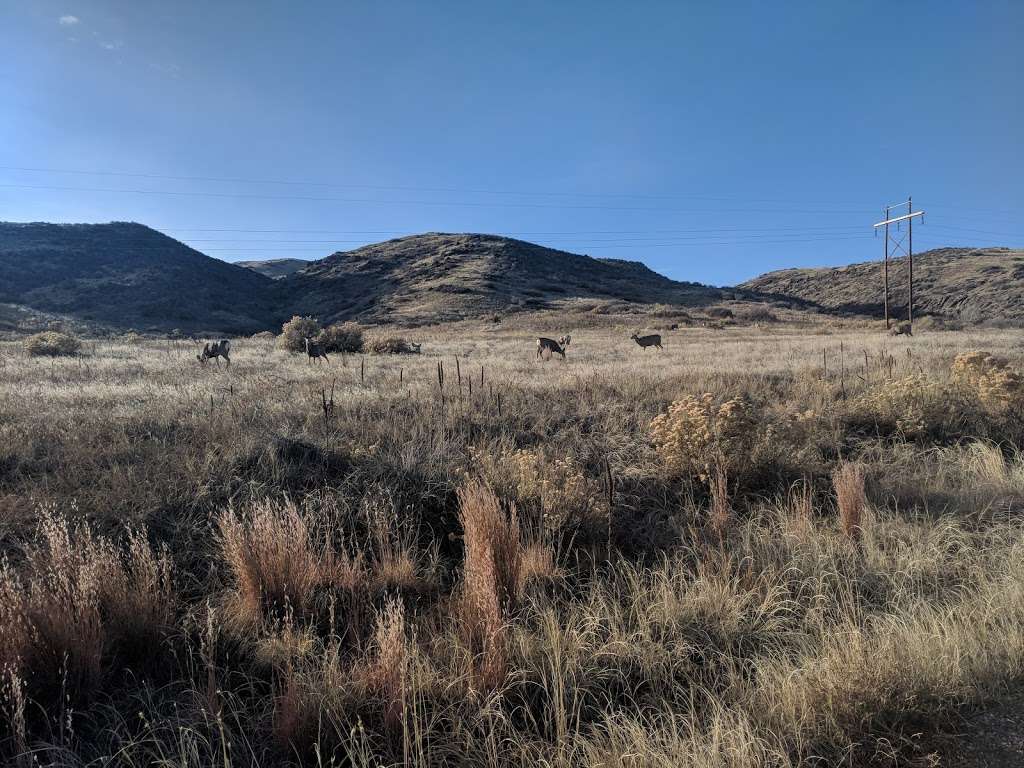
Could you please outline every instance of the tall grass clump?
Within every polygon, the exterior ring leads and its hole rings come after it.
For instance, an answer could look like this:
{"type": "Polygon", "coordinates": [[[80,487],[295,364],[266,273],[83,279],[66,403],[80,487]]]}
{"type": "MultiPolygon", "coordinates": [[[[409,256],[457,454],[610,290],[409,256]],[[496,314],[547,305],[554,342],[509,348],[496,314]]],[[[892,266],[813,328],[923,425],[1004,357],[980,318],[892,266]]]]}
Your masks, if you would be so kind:
{"type": "Polygon", "coordinates": [[[466,641],[474,657],[473,672],[478,684],[485,690],[496,689],[506,675],[506,646],[505,620],[517,604],[522,562],[522,547],[518,518],[514,509],[507,513],[502,509],[500,501],[491,489],[479,481],[469,481],[458,490],[459,520],[463,528],[464,562],[459,606],[461,627],[466,641]]]}
{"type": "Polygon", "coordinates": [[[865,475],[863,466],[856,463],[843,463],[833,472],[832,479],[841,530],[848,539],[857,542],[862,538],[867,499],[865,489],[865,475]]]}
{"type": "Polygon", "coordinates": [[[374,656],[368,667],[366,675],[370,687],[383,702],[383,720],[385,728],[392,733],[400,732],[404,719],[410,649],[407,634],[405,610],[401,602],[396,599],[389,599],[378,615],[372,643],[374,656]]]}
{"type": "Polygon", "coordinates": [[[8,561],[0,564],[0,664],[9,667],[26,680],[30,697],[52,700],[60,688],[73,697],[88,696],[100,686],[109,661],[116,658],[121,665],[145,674],[161,658],[161,644],[173,625],[176,601],[171,581],[171,563],[168,553],[154,550],[140,533],[128,529],[123,545],[97,534],[85,523],[72,524],[67,517],[47,509],[42,516],[33,541],[27,546],[23,565],[17,570],[8,561]]]}
{"type": "Polygon", "coordinates": [[[234,616],[242,626],[260,625],[266,618],[280,617],[291,611],[300,616],[309,612],[313,606],[314,588],[323,580],[327,553],[323,542],[318,540],[297,506],[291,502],[280,503],[264,499],[242,513],[229,509],[222,513],[218,522],[220,548],[232,579],[234,590],[231,608],[234,616]]]}

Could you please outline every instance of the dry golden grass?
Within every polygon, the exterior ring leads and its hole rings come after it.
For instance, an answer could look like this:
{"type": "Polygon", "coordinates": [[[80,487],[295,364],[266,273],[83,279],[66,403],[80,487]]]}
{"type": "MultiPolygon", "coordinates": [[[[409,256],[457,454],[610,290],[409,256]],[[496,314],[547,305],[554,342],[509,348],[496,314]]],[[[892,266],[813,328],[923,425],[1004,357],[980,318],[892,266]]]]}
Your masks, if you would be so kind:
{"type": "Polygon", "coordinates": [[[836,496],[836,502],[841,530],[848,539],[859,543],[863,533],[862,527],[866,511],[867,501],[865,490],[865,479],[863,467],[855,463],[844,463],[833,472],[832,481],[836,496]]]}
{"type": "Polygon", "coordinates": [[[423,355],[338,357],[318,368],[262,339],[234,340],[232,367],[198,366],[190,341],[86,342],[76,358],[33,359],[15,342],[0,346],[0,756],[8,762],[97,765],[370,765],[749,766],[932,764],[965,705],[978,705],[1024,672],[1023,398],[1011,375],[1022,363],[1016,334],[1000,331],[929,333],[894,340],[875,330],[786,325],[665,331],[665,352],[645,355],[628,337],[645,320],[601,315],[579,330],[554,313],[422,330],[423,355]],[[573,334],[568,360],[535,361],[534,337],[573,334]]]}

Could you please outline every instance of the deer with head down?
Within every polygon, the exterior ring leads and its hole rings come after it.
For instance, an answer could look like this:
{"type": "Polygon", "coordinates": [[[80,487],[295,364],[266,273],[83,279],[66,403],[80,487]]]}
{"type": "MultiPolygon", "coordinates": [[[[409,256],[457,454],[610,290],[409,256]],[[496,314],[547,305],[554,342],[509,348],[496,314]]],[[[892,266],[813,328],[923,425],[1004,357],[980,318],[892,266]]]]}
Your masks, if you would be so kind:
{"type": "Polygon", "coordinates": [[[630,338],[636,342],[640,347],[645,349],[650,346],[654,346],[659,349],[663,349],[662,344],[662,340],[660,334],[654,334],[639,336],[638,332],[634,332],[630,338]]]}
{"type": "Polygon", "coordinates": [[[231,345],[229,339],[222,339],[218,341],[205,343],[201,353],[197,356],[197,360],[205,364],[211,357],[216,360],[219,367],[219,358],[222,357],[226,360],[227,365],[230,366],[230,359],[229,355],[231,345]]]}
{"type": "Polygon", "coordinates": [[[547,352],[549,357],[554,354],[560,354],[564,361],[566,357],[565,350],[571,341],[571,336],[567,334],[556,341],[552,339],[543,337],[538,337],[537,342],[537,359],[542,359],[543,353],[547,352]]]}

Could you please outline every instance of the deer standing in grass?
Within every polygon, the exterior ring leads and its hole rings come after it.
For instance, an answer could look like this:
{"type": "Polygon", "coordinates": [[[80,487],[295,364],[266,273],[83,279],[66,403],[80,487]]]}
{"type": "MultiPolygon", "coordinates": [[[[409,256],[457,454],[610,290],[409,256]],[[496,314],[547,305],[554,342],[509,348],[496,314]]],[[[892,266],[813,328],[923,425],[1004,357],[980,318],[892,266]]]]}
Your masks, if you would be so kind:
{"type": "Polygon", "coordinates": [[[323,345],[313,341],[310,337],[305,337],[304,339],[306,354],[307,352],[307,362],[316,359],[322,358],[329,363],[329,359],[323,345]]]}
{"type": "Polygon", "coordinates": [[[537,338],[537,359],[542,359],[543,353],[546,351],[551,355],[560,353],[564,361],[566,357],[565,350],[571,341],[571,336],[566,335],[557,341],[549,338],[541,337],[537,338]]]}
{"type": "Polygon", "coordinates": [[[660,334],[652,334],[643,336],[639,336],[636,331],[630,338],[636,342],[641,348],[646,348],[653,345],[659,349],[663,349],[662,344],[662,339],[660,334]]]}
{"type": "Polygon", "coordinates": [[[230,359],[229,355],[231,345],[229,340],[225,339],[217,341],[205,343],[201,354],[197,355],[197,360],[205,364],[210,358],[215,358],[219,367],[219,358],[222,357],[226,360],[227,365],[230,366],[230,359]]]}

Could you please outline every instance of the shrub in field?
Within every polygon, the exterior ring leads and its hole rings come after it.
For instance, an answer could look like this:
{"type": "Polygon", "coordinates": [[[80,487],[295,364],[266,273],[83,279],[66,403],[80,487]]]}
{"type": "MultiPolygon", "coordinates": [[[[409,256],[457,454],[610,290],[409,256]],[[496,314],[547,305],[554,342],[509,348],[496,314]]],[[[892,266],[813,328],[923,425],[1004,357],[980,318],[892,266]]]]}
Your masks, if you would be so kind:
{"type": "Polygon", "coordinates": [[[943,424],[953,415],[954,407],[948,392],[925,374],[912,374],[880,383],[851,400],[847,419],[855,425],[860,425],[873,431],[896,432],[908,438],[916,438],[941,429],[943,424]]]}
{"type": "Polygon", "coordinates": [[[350,353],[363,352],[364,345],[363,329],[357,324],[353,322],[346,322],[329,326],[322,331],[316,340],[327,352],[350,353]]]}
{"type": "Polygon", "coordinates": [[[742,310],[739,312],[739,319],[746,322],[755,323],[773,323],[778,322],[779,318],[766,306],[761,305],[742,310]]]}
{"type": "Polygon", "coordinates": [[[951,375],[955,383],[976,397],[983,407],[990,411],[1001,412],[1024,400],[1024,381],[1018,372],[1010,368],[1007,360],[982,351],[974,351],[957,355],[951,366],[951,375]]]}
{"type": "Polygon", "coordinates": [[[737,397],[718,404],[712,394],[706,393],[700,396],[686,396],[672,403],[667,412],[655,417],[650,426],[651,437],[666,469],[673,474],[683,476],[696,476],[705,482],[711,477],[713,468],[719,463],[730,477],[740,477],[753,468],[751,454],[758,437],[759,420],[752,403],[746,397],[737,397]]]}
{"type": "Polygon", "coordinates": [[[593,495],[593,491],[581,468],[572,456],[548,458],[539,450],[518,450],[508,457],[514,470],[517,495],[523,501],[529,500],[538,502],[542,515],[542,526],[545,532],[552,534],[564,530],[571,521],[586,513],[593,495]]]}
{"type": "Polygon", "coordinates": [[[415,354],[418,350],[418,346],[415,346],[404,337],[390,336],[388,337],[380,337],[373,339],[366,345],[367,351],[373,354],[415,354]]]}
{"type": "Polygon", "coordinates": [[[293,352],[305,351],[305,338],[315,338],[321,333],[320,323],[312,317],[304,317],[296,315],[282,325],[282,331],[277,340],[277,346],[281,349],[293,352]]]}
{"type": "Polygon", "coordinates": [[[27,353],[31,356],[73,356],[80,350],[81,342],[75,337],[66,333],[55,331],[46,331],[29,336],[22,342],[27,353]]]}

